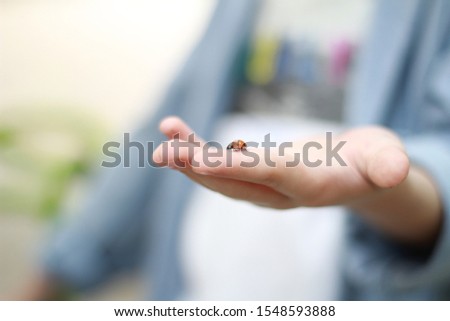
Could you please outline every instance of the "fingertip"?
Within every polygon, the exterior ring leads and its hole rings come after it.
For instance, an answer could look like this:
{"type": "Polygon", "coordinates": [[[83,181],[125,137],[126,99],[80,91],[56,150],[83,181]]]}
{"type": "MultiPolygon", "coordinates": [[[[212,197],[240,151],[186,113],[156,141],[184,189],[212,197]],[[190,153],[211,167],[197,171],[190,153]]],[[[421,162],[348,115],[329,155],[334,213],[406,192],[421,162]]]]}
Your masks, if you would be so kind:
{"type": "Polygon", "coordinates": [[[169,116],[161,120],[159,127],[160,131],[166,135],[170,135],[172,133],[183,124],[183,122],[179,117],[175,116],[169,116]]]}

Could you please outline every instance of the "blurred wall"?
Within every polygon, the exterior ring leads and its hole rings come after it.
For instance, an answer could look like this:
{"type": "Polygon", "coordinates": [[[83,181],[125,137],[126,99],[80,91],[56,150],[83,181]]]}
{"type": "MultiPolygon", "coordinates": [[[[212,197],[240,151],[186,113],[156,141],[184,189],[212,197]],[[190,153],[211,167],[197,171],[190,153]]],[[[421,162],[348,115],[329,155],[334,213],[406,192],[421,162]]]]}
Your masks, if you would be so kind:
{"type": "Polygon", "coordinates": [[[100,117],[112,126],[122,128],[151,111],[149,107],[157,100],[182,59],[202,30],[214,0],[166,0],[162,1],[126,0],[15,0],[16,1],[0,1],[0,111],[10,106],[34,104],[68,104],[87,109],[94,115],[100,117]]]}
{"type": "MultiPolygon", "coordinates": [[[[214,4],[214,0],[166,0],[162,1],[128,0],[0,0],[0,122],[6,118],[11,108],[24,107],[44,111],[48,106],[65,108],[71,106],[98,121],[100,125],[108,127],[111,133],[131,130],[143,115],[149,114],[179,65],[202,31],[214,4]]],[[[25,284],[35,269],[40,247],[48,231],[48,222],[32,216],[16,215],[12,213],[0,213],[0,299],[14,297],[15,291],[25,284]]],[[[126,299],[136,297],[136,283],[126,279],[93,294],[90,298],[126,299]]],[[[9,174],[0,168],[0,180],[9,174]]]]}

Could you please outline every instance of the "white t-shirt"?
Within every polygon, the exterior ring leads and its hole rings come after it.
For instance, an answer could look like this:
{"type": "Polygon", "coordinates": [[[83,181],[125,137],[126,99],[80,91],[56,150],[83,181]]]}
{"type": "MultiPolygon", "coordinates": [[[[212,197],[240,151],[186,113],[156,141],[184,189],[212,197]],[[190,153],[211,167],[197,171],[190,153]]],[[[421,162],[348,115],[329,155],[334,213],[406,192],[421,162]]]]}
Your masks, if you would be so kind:
{"type": "MultiPolygon", "coordinates": [[[[182,265],[186,278],[186,292],[183,298],[191,300],[315,300],[332,299],[337,297],[339,273],[339,260],[342,242],[343,210],[337,207],[317,208],[301,208],[289,210],[277,210],[259,207],[246,202],[238,201],[226,197],[197,185],[188,206],[181,237],[182,265]]],[[[278,142],[291,141],[299,137],[330,131],[337,128],[335,124],[313,121],[296,120],[286,117],[247,115],[231,115],[223,120],[217,131],[217,141],[224,145],[237,138],[261,142],[270,127],[271,139],[278,142]]]]}

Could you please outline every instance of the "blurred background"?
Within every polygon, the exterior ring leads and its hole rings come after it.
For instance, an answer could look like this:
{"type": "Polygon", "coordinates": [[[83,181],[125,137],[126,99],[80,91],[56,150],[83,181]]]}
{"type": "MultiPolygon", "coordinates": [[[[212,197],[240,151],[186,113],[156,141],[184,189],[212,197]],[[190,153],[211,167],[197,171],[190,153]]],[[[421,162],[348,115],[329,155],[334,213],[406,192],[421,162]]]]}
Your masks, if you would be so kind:
{"type": "Polygon", "coordinates": [[[102,144],[121,132],[130,131],[141,118],[149,116],[180,63],[201,33],[213,5],[212,1],[195,0],[191,1],[176,0],[160,1],[129,0],[125,1],[95,0],[34,0],[2,1],[0,12],[0,296],[5,296],[25,282],[34,267],[40,249],[53,218],[61,212],[62,200],[76,199],[83,189],[83,179],[92,167],[98,166],[102,144]]]}
{"type": "MultiPolygon", "coordinates": [[[[24,284],[35,268],[40,250],[55,218],[79,200],[85,190],[86,177],[100,165],[102,145],[108,140],[130,131],[144,118],[150,117],[168,84],[206,26],[215,4],[214,0],[168,0],[162,1],[126,0],[0,0],[0,297],[7,297],[24,284]]],[[[247,65],[247,82],[236,108],[250,112],[254,111],[273,112],[274,105],[285,114],[339,121],[347,76],[369,17],[372,4],[371,0],[267,0],[255,29],[254,46],[247,65]],[[324,112],[320,107],[332,104],[333,111],[324,112]]],[[[123,299],[140,297],[139,280],[126,278],[88,295],[86,299],[123,299]]]]}

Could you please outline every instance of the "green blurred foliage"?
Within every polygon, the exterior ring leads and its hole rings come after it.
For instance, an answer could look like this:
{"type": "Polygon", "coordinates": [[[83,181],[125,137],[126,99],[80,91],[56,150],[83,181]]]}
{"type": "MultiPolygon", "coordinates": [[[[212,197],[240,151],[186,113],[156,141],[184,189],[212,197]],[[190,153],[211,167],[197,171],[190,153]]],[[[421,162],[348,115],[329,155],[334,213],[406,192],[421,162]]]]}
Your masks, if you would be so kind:
{"type": "Polygon", "coordinates": [[[31,106],[33,107],[19,107],[3,110],[0,116],[0,213],[36,215],[43,218],[51,218],[57,214],[67,192],[73,183],[87,174],[100,157],[101,145],[107,135],[104,125],[98,120],[73,108],[61,107],[31,106]]]}

